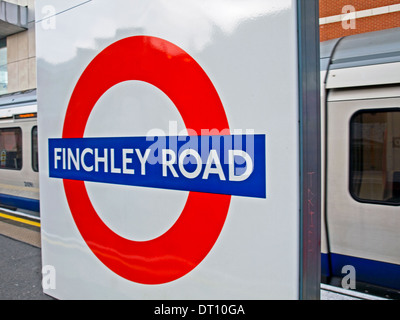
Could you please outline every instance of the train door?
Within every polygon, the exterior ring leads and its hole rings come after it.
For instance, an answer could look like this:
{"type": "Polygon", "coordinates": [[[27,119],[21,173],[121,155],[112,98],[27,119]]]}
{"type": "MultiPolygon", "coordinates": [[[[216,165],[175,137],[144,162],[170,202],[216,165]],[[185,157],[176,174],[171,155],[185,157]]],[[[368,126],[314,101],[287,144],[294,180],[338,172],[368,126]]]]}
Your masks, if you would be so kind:
{"type": "Polygon", "coordinates": [[[330,91],[327,104],[327,137],[326,216],[330,252],[331,274],[342,277],[351,270],[355,281],[370,283],[399,290],[400,284],[400,87],[382,87],[378,89],[352,90],[348,89],[330,91]]]}

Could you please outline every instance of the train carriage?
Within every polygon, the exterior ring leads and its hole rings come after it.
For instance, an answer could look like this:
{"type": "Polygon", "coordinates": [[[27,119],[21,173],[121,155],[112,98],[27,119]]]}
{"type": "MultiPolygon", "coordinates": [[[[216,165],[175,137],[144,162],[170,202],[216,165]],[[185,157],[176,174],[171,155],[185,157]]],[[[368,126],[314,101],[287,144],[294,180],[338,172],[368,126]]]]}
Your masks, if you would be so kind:
{"type": "Polygon", "coordinates": [[[35,215],[39,215],[39,182],[38,169],[37,114],[36,91],[30,91],[28,92],[8,95],[0,98],[0,206],[15,210],[26,211],[30,214],[35,215]]]}
{"type": "Polygon", "coordinates": [[[345,37],[321,43],[321,91],[322,121],[324,140],[323,167],[325,171],[323,185],[322,275],[327,279],[334,277],[343,277],[347,272],[345,267],[352,266],[357,281],[400,290],[400,104],[400,28],[345,37]]]}

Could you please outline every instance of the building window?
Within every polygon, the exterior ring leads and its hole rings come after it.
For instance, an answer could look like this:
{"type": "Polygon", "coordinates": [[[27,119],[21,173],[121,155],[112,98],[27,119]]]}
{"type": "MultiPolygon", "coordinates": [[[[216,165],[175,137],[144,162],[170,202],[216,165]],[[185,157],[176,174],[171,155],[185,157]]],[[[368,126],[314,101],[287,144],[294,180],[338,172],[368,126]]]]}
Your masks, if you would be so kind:
{"type": "Polygon", "coordinates": [[[400,108],[395,109],[377,110],[365,110],[357,112],[351,119],[350,126],[350,192],[357,201],[393,205],[400,205],[400,108]]]}
{"type": "Polygon", "coordinates": [[[8,128],[4,129],[0,129],[0,169],[6,169],[21,170],[22,166],[22,130],[19,128],[8,128]]]}
{"type": "Polygon", "coordinates": [[[7,54],[6,39],[0,39],[0,95],[3,94],[7,93],[8,81],[7,60],[7,54]]]}

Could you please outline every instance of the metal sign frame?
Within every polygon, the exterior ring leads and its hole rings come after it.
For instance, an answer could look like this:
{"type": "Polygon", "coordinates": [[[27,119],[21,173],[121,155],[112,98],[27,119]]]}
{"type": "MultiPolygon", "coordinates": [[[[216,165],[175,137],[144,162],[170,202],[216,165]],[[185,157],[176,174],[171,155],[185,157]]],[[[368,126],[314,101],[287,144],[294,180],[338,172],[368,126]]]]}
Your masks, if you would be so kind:
{"type": "Polygon", "coordinates": [[[321,250],[320,246],[321,228],[321,136],[320,95],[319,40],[319,2],[315,0],[298,0],[299,48],[299,87],[300,119],[301,193],[301,229],[300,249],[301,255],[300,276],[300,299],[320,299],[321,268],[321,250]]]}

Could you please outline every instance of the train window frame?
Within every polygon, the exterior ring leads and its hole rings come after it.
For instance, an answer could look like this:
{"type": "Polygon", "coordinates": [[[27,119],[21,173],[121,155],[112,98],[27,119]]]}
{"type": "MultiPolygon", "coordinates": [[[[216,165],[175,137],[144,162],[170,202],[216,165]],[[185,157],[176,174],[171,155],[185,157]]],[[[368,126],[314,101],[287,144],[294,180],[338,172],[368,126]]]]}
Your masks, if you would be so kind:
{"type": "MultiPolygon", "coordinates": [[[[396,199],[396,201],[391,201],[387,199],[382,200],[374,199],[368,199],[360,197],[353,192],[354,188],[354,174],[355,170],[354,166],[355,160],[353,144],[353,137],[355,136],[355,132],[353,124],[355,118],[362,114],[367,113],[371,114],[378,113],[400,112],[400,107],[391,107],[389,108],[361,109],[355,112],[351,117],[349,123],[350,134],[349,135],[349,185],[348,183],[349,192],[353,199],[360,203],[364,203],[380,205],[393,206],[400,206],[400,198],[396,199]]],[[[400,171],[393,170],[393,177],[396,172],[400,176],[400,171]]],[[[396,148],[398,146],[394,146],[394,139],[398,137],[393,137],[393,148],[396,148]]],[[[389,181],[387,178],[384,183],[387,185],[389,181]]],[[[394,181],[391,182],[394,183],[394,181]]]]}
{"type": "Polygon", "coordinates": [[[3,162],[2,155],[2,150],[0,150],[0,170],[6,170],[21,171],[23,167],[23,131],[21,127],[5,127],[1,128],[0,129],[0,135],[1,137],[1,133],[5,131],[12,131],[14,130],[19,131],[20,139],[20,151],[17,150],[16,152],[20,154],[20,166],[16,168],[8,167],[3,167],[1,163],[2,160],[3,162]]]}
{"type": "Polygon", "coordinates": [[[39,172],[39,168],[38,153],[39,152],[38,147],[38,132],[37,125],[36,125],[32,127],[31,132],[31,166],[33,171],[35,172],[39,172]],[[36,134],[34,136],[34,130],[36,130],[36,134]],[[36,146],[36,151],[34,147],[34,146],[36,146]]]}

